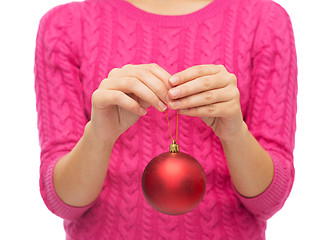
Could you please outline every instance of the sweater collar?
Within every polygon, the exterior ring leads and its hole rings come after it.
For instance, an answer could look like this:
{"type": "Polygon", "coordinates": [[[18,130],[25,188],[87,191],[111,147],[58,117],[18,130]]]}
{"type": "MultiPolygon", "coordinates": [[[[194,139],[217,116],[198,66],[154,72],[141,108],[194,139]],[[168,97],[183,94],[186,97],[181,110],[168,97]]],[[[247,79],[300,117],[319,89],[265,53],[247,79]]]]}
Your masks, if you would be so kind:
{"type": "Polygon", "coordinates": [[[139,22],[144,22],[151,25],[162,26],[170,26],[170,27],[187,25],[192,24],[203,21],[208,18],[212,17],[225,8],[229,5],[230,0],[214,0],[207,5],[200,9],[194,12],[188,14],[178,15],[162,15],[148,12],[141,9],[124,0],[105,0],[115,5],[119,13],[123,14],[135,19],[139,22]]]}

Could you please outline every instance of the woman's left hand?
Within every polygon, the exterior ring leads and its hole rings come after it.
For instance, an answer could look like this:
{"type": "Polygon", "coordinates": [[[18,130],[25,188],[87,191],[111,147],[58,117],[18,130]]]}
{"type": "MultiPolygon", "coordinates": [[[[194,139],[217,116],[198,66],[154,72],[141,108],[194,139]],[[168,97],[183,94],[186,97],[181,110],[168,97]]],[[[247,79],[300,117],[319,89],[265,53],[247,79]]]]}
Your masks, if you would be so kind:
{"type": "Polygon", "coordinates": [[[173,88],[168,91],[168,107],[175,110],[180,110],[179,113],[185,115],[199,117],[209,126],[213,129],[214,133],[222,140],[228,140],[232,138],[244,129],[245,124],[243,120],[240,103],[240,95],[237,86],[237,80],[235,75],[228,72],[223,65],[197,65],[184,70],[170,77],[169,82],[173,88]]]}

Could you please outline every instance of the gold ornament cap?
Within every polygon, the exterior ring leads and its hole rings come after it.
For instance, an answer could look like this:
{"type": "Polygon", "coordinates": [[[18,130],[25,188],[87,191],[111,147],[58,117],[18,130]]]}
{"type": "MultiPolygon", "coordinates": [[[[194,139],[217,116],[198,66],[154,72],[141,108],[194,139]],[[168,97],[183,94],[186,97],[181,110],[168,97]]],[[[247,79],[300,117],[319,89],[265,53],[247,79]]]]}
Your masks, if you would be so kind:
{"type": "Polygon", "coordinates": [[[169,151],[171,153],[178,153],[179,151],[179,147],[175,140],[174,139],[172,144],[170,144],[169,151]]]}

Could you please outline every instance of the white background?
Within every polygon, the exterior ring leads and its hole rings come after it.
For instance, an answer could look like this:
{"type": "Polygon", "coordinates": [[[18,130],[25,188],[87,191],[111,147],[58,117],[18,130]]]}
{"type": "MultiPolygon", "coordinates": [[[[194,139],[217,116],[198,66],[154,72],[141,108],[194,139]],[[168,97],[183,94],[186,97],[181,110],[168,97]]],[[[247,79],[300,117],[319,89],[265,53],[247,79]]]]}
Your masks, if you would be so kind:
{"type": "MultiPolygon", "coordinates": [[[[335,75],[336,63],[336,9],[334,0],[277,0],[287,11],[291,17],[294,29],[298,57],[299,73],[299,88],[295,158],[296,178],[291,194],[282,210],[268,221],[267,240],[328,239],[336,239],[336,180],[335,176],[336,160],[336,106],[336,79],[335,75]]],[[[40,196],[38,183],[39,173],[39,148],[37,131],[33,72],[35,41],[39,20],[46,11],[55,6],[69,1],[63,0],[1,0],[0,7],[0,140],[0,239],[64,239],[62,221],[47,210],[40,196]]]]}

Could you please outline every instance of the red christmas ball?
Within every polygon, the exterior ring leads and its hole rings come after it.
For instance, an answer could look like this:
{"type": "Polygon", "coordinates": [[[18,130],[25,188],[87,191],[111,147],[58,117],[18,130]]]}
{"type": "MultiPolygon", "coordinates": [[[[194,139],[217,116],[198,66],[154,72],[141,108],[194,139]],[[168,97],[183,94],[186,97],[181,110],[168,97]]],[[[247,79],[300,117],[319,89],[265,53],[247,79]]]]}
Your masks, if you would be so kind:
{"type": "Polygon", "coordinates": [[[145,198],[150,205],[159,212],[170,215],[177,215],[186,213],[194,209],[202,200],[206,190],[206,177],[203,169],[199,162],[191,156],[182,152],[166,152],[157,156],[149,162],[144,171],[142,177],[142,190],[145,198]]]}

